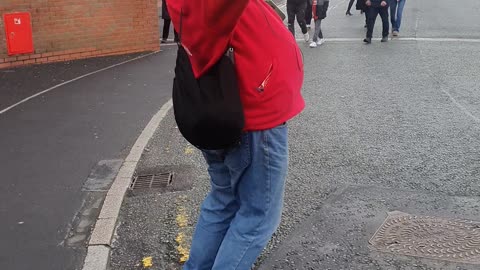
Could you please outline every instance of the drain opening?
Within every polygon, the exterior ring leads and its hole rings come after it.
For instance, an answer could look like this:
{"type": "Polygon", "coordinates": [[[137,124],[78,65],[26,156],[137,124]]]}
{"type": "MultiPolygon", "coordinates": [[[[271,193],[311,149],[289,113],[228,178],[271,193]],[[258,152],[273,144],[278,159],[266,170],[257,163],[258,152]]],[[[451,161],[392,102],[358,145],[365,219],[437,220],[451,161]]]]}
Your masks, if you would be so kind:
{"type": "Polygon", "coordinates": [[[133,180],[130,186],[130,189],[134,190],[143,189],[153,189],[164,188],[169,186],[173,183],[174,173],[171,172],[169,173],[151,174],[134,176],[133,180]]]}

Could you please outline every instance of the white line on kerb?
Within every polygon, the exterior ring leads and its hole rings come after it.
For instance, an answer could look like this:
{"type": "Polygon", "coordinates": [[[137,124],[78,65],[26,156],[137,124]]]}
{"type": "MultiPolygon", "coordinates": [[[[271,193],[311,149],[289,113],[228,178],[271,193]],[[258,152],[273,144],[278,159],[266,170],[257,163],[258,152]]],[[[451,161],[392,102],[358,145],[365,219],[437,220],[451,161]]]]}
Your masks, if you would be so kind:
{"type": "Polygon", "coordinates": [[[42,95],[46,93],[62,86],[73,82],[94,74],[113,68],[133,61],[149,56],[158,52],[153,52],[148,54],[139,56],[132,59],[127,60],[123,62],[112,65],[98,70],[94,71],[64,82],[47,89],[28,97],[4,109],[0,111],[0,114],[2,114],[36,97],[42,95]]]}
{"type": "Polygon", "coordinates": [[[82,270],[104,270],[108,269],[108,262],[111,244],[111,240],[114,234],[118,217],[123,200],[138,163],[145,148],[159,126],[161,122],[165,117],[174,104],[170,98],[151,119],[140,135],[130,151],[106,196],[104,203],[92,233],[88,248],[87,253],[82,270]],[[98,222],[100,221],[110,221],[108,222],[98,222]],[[109,215],[106,213],[115,213],[109,215]]]}
{"type": "MultiPolygon", "coordinates": [[[[407,37],[403,37],[401,38],[396,38],[390,39],[393,41],[391,42],[400,41],[406,41],[427,42],[454,42],[475,43],[480,43],[480,39],[454,38],[423,38],[407,37]]],[[[323,40],[330,42],[358,42],[363,40],[363,36],[358,38],[326,38],[323,40]]],[[[295,39],[298,41],[303,41],[304,43],[304,39],[295,39]]],[[[374,40],[380,40],[380,38],[374,38],[374,40]]]]}

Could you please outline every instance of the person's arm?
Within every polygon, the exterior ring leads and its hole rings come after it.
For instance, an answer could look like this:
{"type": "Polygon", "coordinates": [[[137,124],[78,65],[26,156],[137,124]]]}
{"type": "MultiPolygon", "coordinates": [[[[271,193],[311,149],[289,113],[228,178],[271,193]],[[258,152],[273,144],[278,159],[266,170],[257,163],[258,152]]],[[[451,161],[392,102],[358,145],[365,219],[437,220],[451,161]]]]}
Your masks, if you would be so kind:
{"type": "Polygon", "coordinates": [[[198,2],[202,7],[203,16],[206,20],[206,25],[210,28],[215,30],[221,33],[228,32],[232,31],[247,5],[250,0],[202,0],[198,2]]]}

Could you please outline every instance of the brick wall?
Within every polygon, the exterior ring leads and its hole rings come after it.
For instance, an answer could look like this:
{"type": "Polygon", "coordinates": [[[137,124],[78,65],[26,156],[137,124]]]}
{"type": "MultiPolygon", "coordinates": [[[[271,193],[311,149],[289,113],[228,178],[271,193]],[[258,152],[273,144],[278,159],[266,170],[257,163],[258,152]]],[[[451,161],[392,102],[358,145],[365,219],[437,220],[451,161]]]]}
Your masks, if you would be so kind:
{"type": "Polygon", "coordinates": [[[144,51],[154,51],[159,49],[159,37],[157,0],[0,0],[0,68],[31,64],[70,60],[98,56],[121,54],[144,51]],[[3,15],[12,12],[31,12],[33,39],[35,52],[31,54],[21,55],[10,57],[7,54],[3,15]]]}

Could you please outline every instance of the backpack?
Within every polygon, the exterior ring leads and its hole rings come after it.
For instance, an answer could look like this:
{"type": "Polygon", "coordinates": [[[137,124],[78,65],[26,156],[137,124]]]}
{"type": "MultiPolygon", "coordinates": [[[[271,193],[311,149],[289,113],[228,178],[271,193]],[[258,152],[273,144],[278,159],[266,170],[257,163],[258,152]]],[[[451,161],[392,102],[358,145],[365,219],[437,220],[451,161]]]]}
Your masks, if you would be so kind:
{"type": "Polygon", "coordinates": [[[244,117],[233,56],[233,48],[226,49],[226,53],[203,75],[199,79],[195,78],[188,53],[181,43],[183,11],[180,21],[179,41],[176,62],[172,96],[174,113],[179,130],[186,140],[199,149],[208,150],[225,149],[239,144],[244,126],[244,117]]]}

